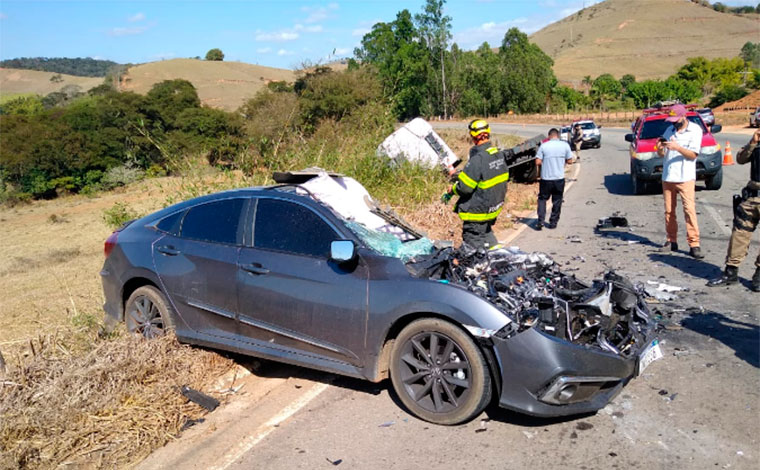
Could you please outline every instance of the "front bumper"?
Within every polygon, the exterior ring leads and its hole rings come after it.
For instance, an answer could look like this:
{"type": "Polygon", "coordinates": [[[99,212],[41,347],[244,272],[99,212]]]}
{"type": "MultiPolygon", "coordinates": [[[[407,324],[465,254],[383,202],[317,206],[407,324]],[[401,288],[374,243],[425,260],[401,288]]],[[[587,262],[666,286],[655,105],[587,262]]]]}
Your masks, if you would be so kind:
{"type": "MultiPolygon", "coordinates": [[[[626,358],[600,350],[574,344],[548,335],[535,328],[530,328],[508,339],[493,338],[495,355],[501,371],[501,390],[499,406],[542,418],[595,412],[608,404],[636,373],[638,364],[638,353],[632,358],[626,358]]],[[[655,338],[652,333],[647,344],[655,338]]]]}
{"type": "MultiPolygon", "coordinates": [[[[663,160],[660,156],[646,160],[632,159],[632,171],[635,172],[637,179],[642,180],[662,180],[663,160]]],[[[696,169],[697,179],[703,179],[717,173],[720,169],[722,165],[722,152],[719,151],[711,154],[700,153],[697,158],[696,165],[696,169]]]]}

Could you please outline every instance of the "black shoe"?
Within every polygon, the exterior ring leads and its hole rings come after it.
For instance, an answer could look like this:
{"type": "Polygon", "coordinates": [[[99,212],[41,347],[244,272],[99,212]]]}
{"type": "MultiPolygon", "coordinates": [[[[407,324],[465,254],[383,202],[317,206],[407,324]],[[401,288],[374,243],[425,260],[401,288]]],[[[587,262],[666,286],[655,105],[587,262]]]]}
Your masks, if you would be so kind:
{"type": "Polygon", "coordinates": [[[551,229],[555,229],[557,227],[557,223],[551,223],[551,222],[545,226],[547,227],[545,228],[551,229]]]}
{"type": "Polygon", "coordinates": [[[541,231],[543,228],[543,223],[539,222],[535,225],[535,230],[537,231],[541,231]]]}
{"type": "Polygon", "coordinates": [[[698,259],[702,259],[705,257],[703,253],[702,255],[701,248],[698,246],[694,247],[690,247],[690,254],[693,258],[698,259]]]}
{"type": "Polygon", "coordinates": [[[721,277],[710,280],[706,285],[710,287],[727,286],[734,284],[738,282],[738,268],[731,266],[726,266],[726,267],[721,277]]]}
{"type": "Polygon", "coordinates": [[[760,267],[758,267],[755,272],[752,278],[751,287],[750,287],[752,291],[756,292],[760,292],[760,267]]]}
{"type": "Polygon", "coordinates": [[[659,251],[662,252],[677,252],[678,250],[678,246],[677,242],[671,242],[667,241],[660,247],[659,251]]]}

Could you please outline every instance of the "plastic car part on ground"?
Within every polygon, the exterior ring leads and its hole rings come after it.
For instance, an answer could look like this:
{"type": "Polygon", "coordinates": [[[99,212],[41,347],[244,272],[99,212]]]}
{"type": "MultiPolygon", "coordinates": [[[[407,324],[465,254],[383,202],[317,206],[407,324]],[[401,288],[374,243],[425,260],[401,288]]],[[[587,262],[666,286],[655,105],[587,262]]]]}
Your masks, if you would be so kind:
{"type": "Polygon", "coordinates": [[[454,172],[454,168],[460,160],[435,131],[430,124],[421,118],[416,118],[395,131],[384,140],[378,147],[376,152],[378,156],[388,158],[392,164],[399,164],[403,159],[429,168],[441,167],[450,174],[454,172]]]}
{"type": "Polygon", "coordinates": [[[633,358],[648,345],[647,341],[656,324],[645,302],[645,289],[610,271],[601,279],[588,284],[562,272],[548,255],[541,253],[525,253],[514,247],[485,251],[475,251],[465,247],[459,250],[448,248],[439,250],[428,256],[419,256],[407,263],[407,269],[417,278],[423,277],[458,285],[489,301],[506,315],[511,321],[505,328],[492,334],[498,337],[508,338],[528,328],[538,328],[545,333],[570,342],[600,349],[628,358],[633,358]]]}

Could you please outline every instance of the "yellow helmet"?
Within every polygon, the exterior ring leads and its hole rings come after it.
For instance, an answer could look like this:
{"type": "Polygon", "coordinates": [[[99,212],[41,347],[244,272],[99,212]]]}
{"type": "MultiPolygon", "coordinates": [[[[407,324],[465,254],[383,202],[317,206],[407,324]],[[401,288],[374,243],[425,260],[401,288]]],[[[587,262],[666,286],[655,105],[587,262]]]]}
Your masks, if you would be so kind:
{"type": "Polygon", "coordinates": [[[491,132],[489,124],[485,120],[477,119],[470,122],[468,126],[469,133],[473,138],[483,133],[487,133],[490,134],[491,132]]]}

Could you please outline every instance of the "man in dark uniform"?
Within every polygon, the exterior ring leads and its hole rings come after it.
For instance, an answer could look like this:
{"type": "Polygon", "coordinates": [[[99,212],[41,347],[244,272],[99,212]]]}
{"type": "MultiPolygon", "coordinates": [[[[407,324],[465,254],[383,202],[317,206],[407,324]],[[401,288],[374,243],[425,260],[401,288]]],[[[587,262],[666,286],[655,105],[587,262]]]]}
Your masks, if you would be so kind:
{"type": "Polygon", "coordinates": [[[492,227],[502,209],[505,199],[509,174],[504,156],[490,141],[490,126],[485,120],[477,119],[470,122],[468,129],[474,145],[470,150],[469,160],[450,190],[441,197],[445,204],[456,194],[459,198],[454,209],[463,221],[463,230],[462,237],[464,242],[474,248],[491,248],[498,243],[492,231],[492,227]]]}
{"type": "MultiPolygon", "coordinates": [[[[734,196],[734,224],[729,244],[725,270],[721,277],[710,281],[707,285],[713,287],[733,284],[738,282],[738,268],[747,255],[753,232],[760,222],[760,128],[754,134],[750,141],[737,155],[737,163],[742,164],[750,163],[750,180],[740,196],[734,196]]],[[[751,289],[756,292],[760,292],[760,253],[755,262],[756,269],[752,279],[751,289]]]]}

